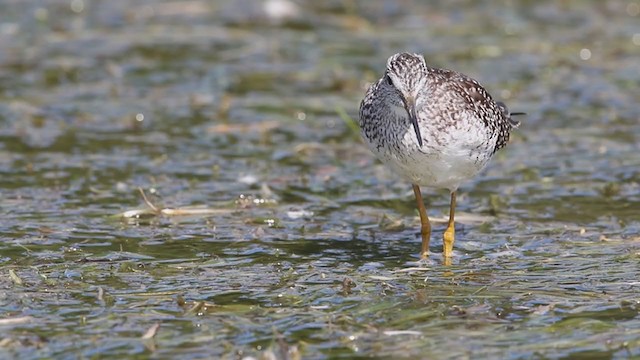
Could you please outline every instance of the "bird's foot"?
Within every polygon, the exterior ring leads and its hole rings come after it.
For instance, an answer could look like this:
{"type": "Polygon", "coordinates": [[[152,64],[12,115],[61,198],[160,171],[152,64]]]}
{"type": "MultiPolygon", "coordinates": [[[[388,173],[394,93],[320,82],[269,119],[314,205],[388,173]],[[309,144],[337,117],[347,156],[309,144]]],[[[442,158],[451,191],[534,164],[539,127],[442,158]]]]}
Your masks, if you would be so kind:
{"type": "Polygon", "coordinates": [[[443,240],[443,254],[445,258],[450,258],[452,255],[453,250],[453,246],[455,239],[455,228],[452,226],[448,226],[444,233],[443,240]]]}

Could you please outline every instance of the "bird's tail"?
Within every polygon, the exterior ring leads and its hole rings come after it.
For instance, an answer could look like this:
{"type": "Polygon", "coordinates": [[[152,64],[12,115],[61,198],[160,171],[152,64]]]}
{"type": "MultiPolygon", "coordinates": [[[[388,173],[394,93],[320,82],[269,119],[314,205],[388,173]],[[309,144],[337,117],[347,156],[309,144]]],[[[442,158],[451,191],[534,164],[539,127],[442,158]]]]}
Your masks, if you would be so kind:
{"type": "Polygon", "coordinates": [[[509,123],[513,128],[517,128],[520,124],[521,122],[517,120],[512,118],[512,116],[526,115],[526,113],[522,112],[510,112],[505,103],[501,102],[497,101],[499,102],[496,102],[498,106],[502,112],[503,116],[507,119],[509,123]]]}

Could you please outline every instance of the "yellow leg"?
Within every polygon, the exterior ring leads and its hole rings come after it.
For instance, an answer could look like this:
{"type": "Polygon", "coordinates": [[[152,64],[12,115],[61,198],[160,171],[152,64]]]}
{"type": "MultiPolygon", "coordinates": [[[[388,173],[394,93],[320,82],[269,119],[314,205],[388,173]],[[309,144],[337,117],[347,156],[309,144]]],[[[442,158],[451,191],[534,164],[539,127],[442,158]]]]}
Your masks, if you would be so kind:
{"type": "Polygon", "coordinates": [[[420,188],[418,185],[413,184],[413,189],[416,200],[421,222],[421,231],[422,243],[420,255],[422,259],[426,259],[429,254],[429,247],[431,231],[431,228],[425,205],[424,204],[421,193],[420,188]]]}
{"type": "Polygon", "coordinates": [[[455,191],[451,193],[450,212],[448,225],[444,233],[443,244],[443,250],[445,259],[452,257],[453,246],[455,238],[455,227],[454,222],[455,224],[454,218],[456,203],[456,193],[455,191]]]}

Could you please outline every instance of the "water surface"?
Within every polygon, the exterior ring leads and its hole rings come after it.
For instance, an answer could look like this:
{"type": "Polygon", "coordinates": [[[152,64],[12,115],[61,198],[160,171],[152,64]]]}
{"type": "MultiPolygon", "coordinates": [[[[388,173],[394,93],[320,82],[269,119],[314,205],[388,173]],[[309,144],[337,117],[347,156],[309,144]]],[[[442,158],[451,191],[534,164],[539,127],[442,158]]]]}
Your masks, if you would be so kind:
{"type": "Polygon", "coordinates": [[[636,1],[607,2],[433,2],[371,0],[346,2],[230,1],[4,1],[0,3],[0,256],[1,357],[40,358],[148,357],[165,358],[351,358],[355,357],[472,358],[622,358],[640,355],[640,220],[639,98],[640,4],[636,1]],[[475,78],[513,110],[528,112],[511,142],[477,178],[463,185],[459,193],[457,238],[452,266],[443,266],[440,254],[448,196],[444,191],[423,190],[435,228],[430,262],[418,264],[419,224],[410,185],[378,163],[362,143],[353,123],[365,87],[381,75],[388,55],[405,50],[423,53],[431,65],[456,69],[475,78]],[[122,212],[148,208],[138,189],[158,208],[204,207],[212,211],[206,215],[121,217],[122,212]]]}

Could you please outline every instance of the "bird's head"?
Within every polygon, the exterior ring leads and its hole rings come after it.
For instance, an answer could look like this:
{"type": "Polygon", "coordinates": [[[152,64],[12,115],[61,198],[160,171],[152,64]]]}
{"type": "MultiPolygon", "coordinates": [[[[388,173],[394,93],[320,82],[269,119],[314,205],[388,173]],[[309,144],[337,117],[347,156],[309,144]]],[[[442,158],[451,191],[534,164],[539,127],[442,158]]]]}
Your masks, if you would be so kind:
{"type": "Polygon", "coordinates": [[[423,143],[416,114],[416,99],[423,82],[427,75],[427,67],[426,62],[423,56],[418,54],[404,53],[396,53],[388,59],[385,74],[381,81],[381,85],[391,96],[391,100],[394,105],[401,106],[405,109],[416,134],[419,147],[423,143]]]}

